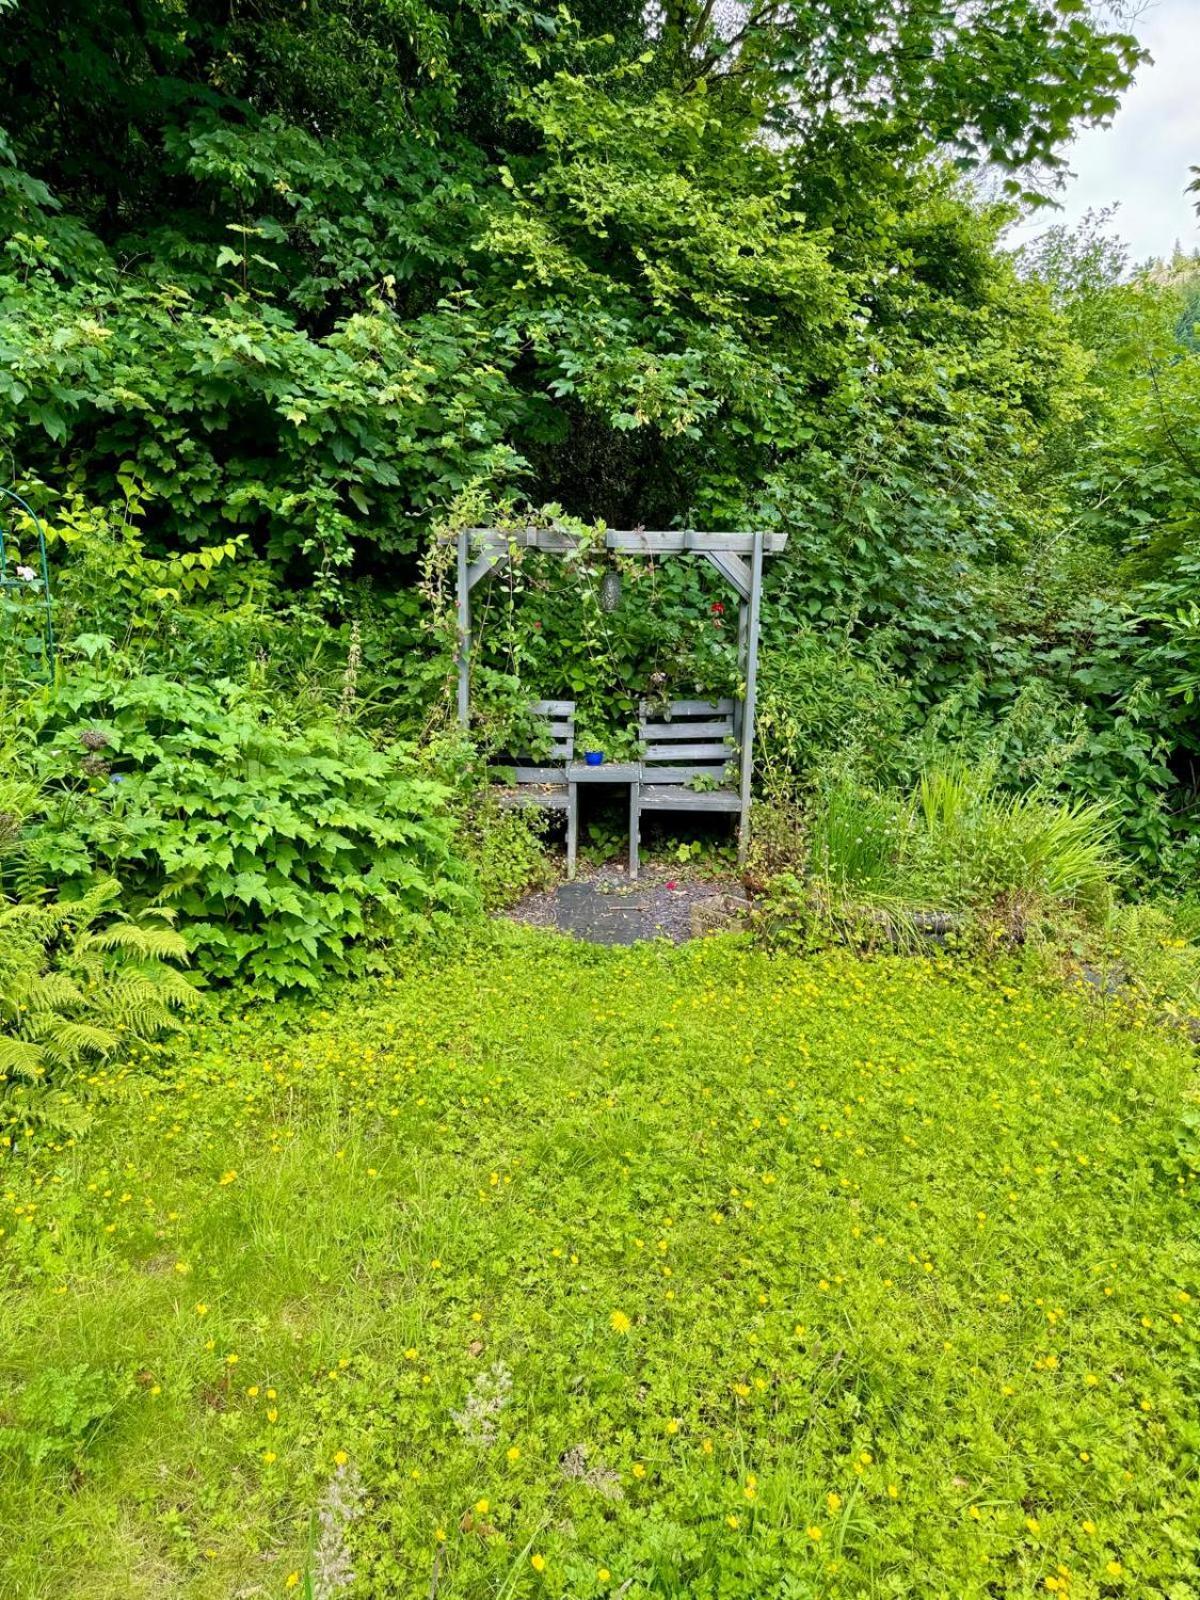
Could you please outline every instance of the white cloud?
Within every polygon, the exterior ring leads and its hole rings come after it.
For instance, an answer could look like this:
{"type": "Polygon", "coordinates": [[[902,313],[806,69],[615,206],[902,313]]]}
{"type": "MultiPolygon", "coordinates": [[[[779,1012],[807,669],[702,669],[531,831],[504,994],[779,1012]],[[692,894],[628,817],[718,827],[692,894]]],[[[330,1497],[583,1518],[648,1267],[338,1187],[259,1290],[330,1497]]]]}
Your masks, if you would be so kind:
{"type": "Polygon", "coordinates": [[[1077,223],[1087,211],[1120,203],[1112,228],[1129,243],[1134,261],[1171,254],[1177,239],[1187,251],[1200,247],[1200,223],[1193,205],[1200,196],[1186,194],[1191,166],[1200,166],[1200,0],[1158,0],[1131,28],[1150,51],[1154,62],[1143,66],[1110,127],[1085,130],[1070,148],[1067,159],[1074,174],[1061,196],[1062,212],[1045,212],[1013,232],[1013,242],[1029,239],[1052,222],[1077,223]]]}

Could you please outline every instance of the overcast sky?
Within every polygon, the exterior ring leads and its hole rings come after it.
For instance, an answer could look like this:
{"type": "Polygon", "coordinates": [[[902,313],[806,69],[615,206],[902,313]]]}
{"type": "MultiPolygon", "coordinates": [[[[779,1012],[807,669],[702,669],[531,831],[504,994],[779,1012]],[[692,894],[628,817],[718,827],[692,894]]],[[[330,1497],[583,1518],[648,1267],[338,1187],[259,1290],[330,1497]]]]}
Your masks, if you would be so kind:
{"type": "Polygon", "coordinates": [[[1131,27],[1155,59],[1141,69],[1110,127],[1085,130],[1067,153],[1074,174],[1060,198],[1064,208],[1060,213],[1044,212],[1035,222],[1014,230],[1013,243],[1032,238],[1050,222],[1077,223],[1086,212],[1118,202],[1120,207],[1110,228],[1128,242],[1135,262],[1154,256],[1169,256],[1178,238],[1186,252],[1200,247],[1200,223],[1193,205],[1200,195],[1186,196],[1190,166],[1200,166],[1200,0],[1156,0],[1131,27]]]}

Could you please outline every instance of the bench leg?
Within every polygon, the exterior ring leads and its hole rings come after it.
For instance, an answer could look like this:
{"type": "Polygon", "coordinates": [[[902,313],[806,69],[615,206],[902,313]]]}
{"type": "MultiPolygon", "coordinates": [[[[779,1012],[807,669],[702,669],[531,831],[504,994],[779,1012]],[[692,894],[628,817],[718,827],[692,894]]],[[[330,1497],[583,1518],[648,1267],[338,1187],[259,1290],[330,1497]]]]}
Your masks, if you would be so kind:
{"type": "Polygon", "coordinates": [[[572,881],[576,875],[578,831],[578,793],[576,784],[568,784],[567,830],[567,878],[572,881]]]}
{"type": "Polygon", "coordinates": [[[629,874],[631,881],[637,881],[639,869],[640,784],[635,781],[630,783],[629,844],[629,874]]]}

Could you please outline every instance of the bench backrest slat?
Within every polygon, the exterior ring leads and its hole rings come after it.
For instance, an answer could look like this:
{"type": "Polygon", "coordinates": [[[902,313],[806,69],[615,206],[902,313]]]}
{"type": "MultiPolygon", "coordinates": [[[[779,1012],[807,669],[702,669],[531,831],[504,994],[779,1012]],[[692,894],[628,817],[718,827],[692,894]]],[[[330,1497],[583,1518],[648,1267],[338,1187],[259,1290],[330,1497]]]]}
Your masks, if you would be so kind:
{"type": "Polygon", "coordinates": [[[642,702],[639,709],[639,735],[647,777],[653,781],[685,782],[695,777],[723,779],[729,766],[738,767],[738,753],[735,743],[735,701],[727,698],[715,701],[681,700],[666,703],[642,702]],[[682,779],[676,775],[685,772],[689,777],[682,779]]]}
{"type": "Polygon", "coordinates": [[[545,721],[551,741],[547,753],[547,759],[564,764],[574,759],[575,704],[571,701],[541,700],[532,702],[529,708],[534,717],[545,721]]]}
{"type": "Polygon", "coordinates": [[[507,768],[517,766],[519,782],[553,782],[550,766],[563,767],[574,759],[575,705],[570,701],[532,701],[528,707],[532,721],[543,723],[548,742],[539,741],[536,749],[513,750],[509,753],[510,759],[502,764],[507,768]],[[538,771],[539,777],[521,777],[520,773],[538,771]]]}

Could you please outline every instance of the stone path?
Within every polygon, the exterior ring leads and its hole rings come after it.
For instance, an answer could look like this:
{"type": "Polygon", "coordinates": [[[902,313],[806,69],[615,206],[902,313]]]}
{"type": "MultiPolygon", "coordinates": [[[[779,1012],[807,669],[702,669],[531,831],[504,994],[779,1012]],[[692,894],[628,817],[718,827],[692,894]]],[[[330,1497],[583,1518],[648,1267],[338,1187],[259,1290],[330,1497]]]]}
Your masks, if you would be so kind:
{"type": "Polygon", "coordinates": [[[535,926],[551,927],[583,940],[605,945],[629,945],[641,940],[665,938],[677,943],[739,923],[750,908],[740,882],[734,878],[688,878],[665,867],[644,864],[639,881],[633,884],[622,867],[606,866],[588,875],[530,896],[504,914],[513,920],[535,926]]]}

